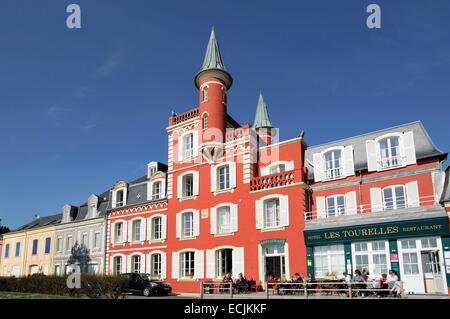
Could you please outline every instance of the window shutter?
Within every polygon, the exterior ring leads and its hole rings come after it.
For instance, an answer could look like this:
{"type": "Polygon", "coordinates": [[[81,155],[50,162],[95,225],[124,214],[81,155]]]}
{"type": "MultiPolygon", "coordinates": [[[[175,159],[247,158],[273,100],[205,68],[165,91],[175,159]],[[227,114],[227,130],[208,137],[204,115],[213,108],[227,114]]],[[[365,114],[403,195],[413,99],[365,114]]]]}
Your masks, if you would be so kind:
{"type": "Polygon", "coordinates": [[[128,231],[127,235],[128,233],[127,241],[131,243],[133,240],[132,236],[133,234],[133,221],[129,220],[131,221],[128,221],[128,231]]]}
{"type": "Polygon", "coordinates": [[[233,232],[237,232],[238,230],[238,204],[232,204],[230,208],[230,217],[231,227],[230,231],[233,232]]]}
{"type": "Polygon", "coordinates": [[[127,265],[126,267],[127,259],[127,257],[123,256],[119,257],[121,258],[121,273],[126,273],[127,271],[126,272],[127,267],[126,269],[127,265]]]}
{"type": "Polygon", "coordinates": [[[286,171],[290,171],[294,170],[294,161],[289,161],[291,162],[287,162],[286,165],[286,171]]]}
{"type": "Polygon", "coordinates": [[[193,175],[193,195],[195,196],[199,195],[199,172],[194,172],[193,175]]]}
{"type": "Polygon", "coordinates": [[[217,169],[213,164],[211,167],[210,173],[211,171],[211,182],[210,180],[211,186],[211,192],[215,192],[217,189],[217,169]]]}
{"type": "Polygon", "coordinates": [[[123,198],[123,206],[126,206],[127,204],[127,198],[128,190],[129,189],[125,188],[123,190],[124,197],[123,198]]]}
{"type": "Polygon", "coordinates": [[[131,264],[132,260],[131,254],[130,256],[129,254],[126,258],[126,270],[127,268],[126,272],[130,273],[132,270],[131,264]]]}
{"type": "Polygon", "coordinates": [[[287,195],[285,196],[280,197],[280,226],[289,226],[289,204],[288,197],[287,195]]]}
{"type": "Polygon", "coordinates": [[[181,238],[182,225],[181,224],[181,213],[177,213],[176,216],[176,238],[181,238]]]}
{"type": "Polygon", "coordinates": [[[174,279],[178,279],[179,277],[180,264],[179,261],[179,253],[177,252],[173,252],[172,255],[172,278],[174,279]]]}
{"type": "Polygon", "coordinates": [[[153,183],[150,182],[146,183],[147,187],[147,200],[151,200],[152,198],[152,184],[153,183]]]}
{"type": "Polygon", "coordinates": [[[200,279],[204,278],[204,252],[203,250],[199,250],[195,252],[195,267],[194,278],[196,279],[200,279]]]}
{"type": "Polygon", "coordinates": [[[167,239],[167,217],[168,216],[164,215],[160,217],[162,218],[161,219],[162,227],[161,236],[163,240],[167,239]]]}
{"type": "Polygon", "coordinates": [[[112,192],[112,208],[115,208],[116,206],[116,192],[114,189],[112,192]]]}
{"type": "Polygon", "coordinates": [[[383,210],[382,192],[381,188],[370,188],[371,204],[371,211],[374,212],[379,212],[383,210]]]}
{"type": "Polygon", "coordinates": [[[152,218],[148,218],[147,221],[147,240],[150,241],[152,240],[152,218]]]}
{"type": "Polygon", "coordinates": [[[321,153],[316,153],[313,155],[314,169],[314,178],[315,182],[319,182],[323,180],[324,178],[323,157],[321,153]]]}
{"type": "Polygon", "coordinates": [[[412,131],[410,131],[403,134],[401,139],[402,149],[403,150],[402,155],[404,158],[404,163],[405,165],[409,165],[416,164],[416,156],[414,140],[414,136],[412,131]]]}
{"type": "Polygon", "coordinates": [[[356,191],[354,191],[345,194],[345,211],[346,215],[356,215],[357,213],[357,206],[356,191]]]}
{"type": "Polygon", "coordinates": [[[211,208],[210,213],[210,230],[211,234],[216,234],[217,232],[217,209],[215,208],[211,208]]]}
{"type": "Polygon", "coordinates": [[[418,183],[417,181],[413,181],[406,184],[406,191],[407,201],[408,207],[419,207],[420,205],[419,194],[418,187],[418,183]]]}
{"type": "Polygon", "coordinates": [[[177,177],[177,198],[182,198],[182,177],[181,175],[177,177]]]}
{"type": "Polygon", "coordinates": [[[193,228],[194,232],[194,236],[199,236],[200,228],[200,214],[198,210],[195,210],[193,214],[193,221],[194,223],[193,228]]]}
{"type": "Polygon", "coordinates": [[[160,253],[161,257],[161,279],[166,279],[167,277],[167,254],[163,252],[160,253]]]}
{"type": "Polygon", "coordinates": [[[122,242],[126,242],[127,240],[128,233],[129,231],[128,227],[128,223],[127,221],[123,221],[123,229],[122,242]]]}
{"type": "Polygon", "coordinates": [[[245,274],[244,269],[244,247],[241,247],[233,249],[232,254],[232,274],[233,278],[238,278],[239,273],[245,274]]]}
{"type": "Polygon", "coordinates": [[[230,176],[230,186],[231,188],[235,188],[236,186],[236,177],[237,179],[236,172],[236,164],[235,162],[231,162],[230,164],[229,162],[230,176]]]}
{"type": "Polygon", "coordinates": [[[265,167],[261,167],[261,176],[264,176],[269,175],[269,167],[267,166],[265,167]]]}
{"type": "Polygon", "coordinates": [[[184,155],[183,152],[183,138],[182,136],[178,136],[178,148],[177,146],[178,152],[178,162],[182,162],[183,160],[184,155]]]}
{"type": "Polygon", "coordinates": [[[211,279],[215,279],[215,251],[213,250],[208,249],[207,251],[206,249],[206,278],[211,279]]]}
{"type": "Polygon", "coordinates": [[[145,272],[149,274],[151,273],[151,256],[152,256],[151,254],[147,254],[146,256],[145,254],[146,263],[145,272]]]}
{"type": "Polygon", "coordinates": [[[140,235],[140,239],[141,241],[145,241],[146,237],[145,239],[146,233],[146,226],[145,219],[141,219],[140,235]]]}
{"type": "Polygon", "coordinates": [[[110,258],[109,271],[109,275],[113,275],[114,273],[114,256],[111,256],[110,258]]]}
{"type": "Polygon", "coordinates": [[[199,155],[199,137],[198,130],[194,130],[196,131],[193,131],[193,156],[196,157],[199,155]]]}
{"type": "Polygon", "coordinates": [[[373,140],[367,140],[366,143],[366,149],[368,172],[376,171],[378,170],[377,155],[377,144],[378,143],[373,140]]]}
{"type": "Polygon", "coordinates": [[[351,145],[346,147],[343,150],[343,168],[344,176],[351,176],[355,175],[354,165],[353,152],[353,146],[351,145]]]}
{"type": "Polygon", "coordinates": [[[255,202],[256,220],[256,229],[263,229],[264,227],[264,218],[263,209],[264,211],[263,204],[263,200],[256,200],[255,202]]]}
{"type": "Polygon", "coordinates": [[[316,201],[317,217],[319,219],[326,218],[327,216],[326,210],[325,197],[319,196],[320,197],[316,197],[316,201]]]}

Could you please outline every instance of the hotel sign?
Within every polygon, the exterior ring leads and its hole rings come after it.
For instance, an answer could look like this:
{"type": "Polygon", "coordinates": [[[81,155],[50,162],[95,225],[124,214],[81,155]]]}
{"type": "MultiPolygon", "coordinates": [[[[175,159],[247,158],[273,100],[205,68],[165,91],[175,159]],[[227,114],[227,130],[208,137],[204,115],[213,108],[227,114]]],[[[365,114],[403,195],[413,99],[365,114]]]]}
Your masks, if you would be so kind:
{"type": "Polygon", "coordinates": [[[424,220],[417,220],[403,221],[388,223],[345,227],[339,228],[304,231],[305,240],[306,246],[311,246],[319,244],[337,243],[377,239],[402,238],[408,237],[445,235],[449,234],[449,221],[447,217],[424,220]]]}

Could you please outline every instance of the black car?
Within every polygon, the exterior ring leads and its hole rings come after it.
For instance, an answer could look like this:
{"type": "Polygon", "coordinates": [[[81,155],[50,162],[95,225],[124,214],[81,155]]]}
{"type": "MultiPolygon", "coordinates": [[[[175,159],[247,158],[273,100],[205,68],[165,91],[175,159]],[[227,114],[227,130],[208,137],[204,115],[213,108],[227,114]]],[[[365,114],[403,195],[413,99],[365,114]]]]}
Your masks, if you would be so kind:
{"type": "Polygon", "coordinates": [[[126,286],[126,291],[130,293],[138,293],[143,295],[147,297],[151,295],[167,295],[171,293],[172,287],[168,283],[158,280],[152,279],[148,274],[138,273],[128,273],[123,275],[128,278],[127,288],[126,286]]]}

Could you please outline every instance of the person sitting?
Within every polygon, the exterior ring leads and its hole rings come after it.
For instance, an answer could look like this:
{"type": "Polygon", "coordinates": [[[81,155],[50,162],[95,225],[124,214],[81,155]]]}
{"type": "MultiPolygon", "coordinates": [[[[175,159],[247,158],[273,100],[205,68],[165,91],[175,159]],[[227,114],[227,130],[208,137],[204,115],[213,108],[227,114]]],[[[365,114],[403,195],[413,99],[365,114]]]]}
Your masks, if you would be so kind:
{"type": "Polygon", "coordinates": [[[389,271],[388,284],[388,289],[391,289],[392,294],[396,297],[401,295],[401,289],[399,279],[396,271],[395,270],[391,270],[389,271]]]}
{"type": "Polygon", "coordinates": [[[233,288],[229,286],[232,285],[233,281],[233,279],[231,273],[228,273],[223,277],[222,282],[223,284],[221,286],[222,289],[221,290],[222,292],[226,292],[227,290],[233,288]]]}
{"type": "Polygon", "coordinates": [[[245,278],[242,273],[239,273],[238,277],[235,283],[235,286],[238,293],[241,293],[246,291],[246,285],[247,283],[245,278]]]}
{"type": "Polygon", "coordinates": [[[357,290],[358,292],[355,294],[359,294],[359,289],[364,288],[363,284],[365,283],[364,279],[360,270],[356,269],[358,270],[355,270],[354,275],[352,282],[353,283],[352,288],[357,290]]]}
{"type": "Polygon", "coordinates": [[[379,293],[380,298],[387,295],[387,291],[383,291],[388,289],[388,283],[387,274],[382,274],[381,278],[379,280],[379,287],[377,288],[384,290],[379,293]]]}

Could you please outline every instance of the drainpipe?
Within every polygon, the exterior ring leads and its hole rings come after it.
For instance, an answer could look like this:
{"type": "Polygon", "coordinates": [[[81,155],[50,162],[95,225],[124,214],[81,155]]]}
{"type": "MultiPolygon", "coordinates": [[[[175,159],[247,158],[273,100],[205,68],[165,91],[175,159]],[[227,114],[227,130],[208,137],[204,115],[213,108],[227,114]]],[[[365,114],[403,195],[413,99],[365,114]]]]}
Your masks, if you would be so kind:
{"type": "Polygon", "coordinates": [[[108,219],[107,217],[109,205],[110,204],[112,195],[110,190],[110,194],[108,199],[108,203],[105,211],[104,222],[104,250],[103,254],[104,258],[103,265],[103,275],[106,275],[106,270],[107,270],[106,266],[107,262],[107,249],[108,237],[107,239],[108,231],[108,219]]]}
{"type": "Polygon", "coordinates": [[[358,186],[359,190],[360,204],[360,212],[362,213],[364,212],[363,205],[363,200],[362,189],[363,179],[361,170],[358,171],[359,175],[359,182],[358,186]]]}

